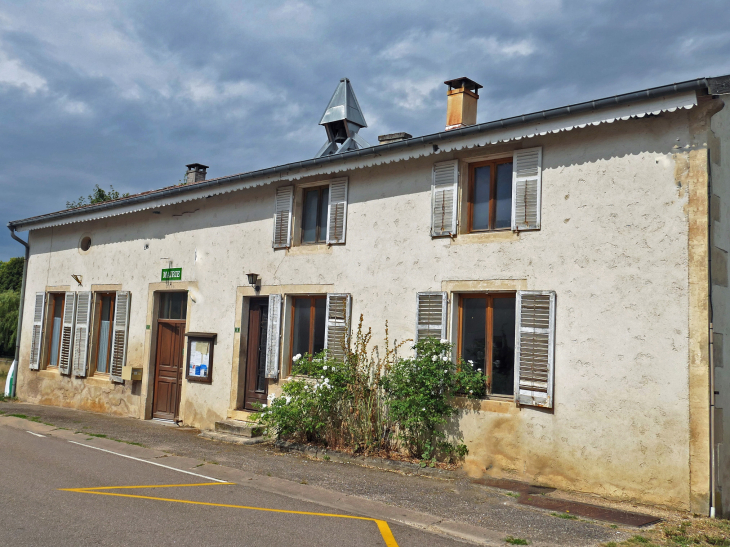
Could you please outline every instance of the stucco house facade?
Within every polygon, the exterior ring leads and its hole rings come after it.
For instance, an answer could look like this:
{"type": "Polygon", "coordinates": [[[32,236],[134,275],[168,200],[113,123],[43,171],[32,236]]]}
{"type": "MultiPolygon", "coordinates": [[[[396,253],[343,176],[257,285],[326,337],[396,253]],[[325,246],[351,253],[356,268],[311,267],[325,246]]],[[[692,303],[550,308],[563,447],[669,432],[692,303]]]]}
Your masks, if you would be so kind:
{"type": "Polygon", "coordinates": [[[454,343],[454,354],[489,372],[488,396],[475,406],[464,405],[457,422],[469,452],[463,467],[470,475],[490,475],[707,514],[730,513],[730,455],[723,438],[730,435],[730,359],[722,338],[730,332],[727,253],[730,247],[730,77],[701,79],[476,125],[477,86],[468,79],[450,81],[447,131],[421,137],[394,136],[373,147],[358,138],[346,98],[341,140],[334,125],[326,126],[329,140],[316,159],[206,181],[206,165],[190,164],[187,183],[104,203],[11,222],[11,231],[28,231],[29,245],[17,390],[19,400],[147,419],[169,419],[207,430],[226,418],[242,420],[288,379],[294,355],[327,348],[336,353],[360,314],[381,341],[387,320],[391,338],[442,337],[454,343]]]}

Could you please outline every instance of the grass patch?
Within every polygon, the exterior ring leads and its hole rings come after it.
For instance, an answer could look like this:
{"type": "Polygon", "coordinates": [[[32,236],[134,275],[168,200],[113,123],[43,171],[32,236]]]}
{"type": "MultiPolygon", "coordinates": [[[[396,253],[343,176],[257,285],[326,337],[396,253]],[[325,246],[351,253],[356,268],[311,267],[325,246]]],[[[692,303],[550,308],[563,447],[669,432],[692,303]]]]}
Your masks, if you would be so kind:
{"type": "Polygon", "coordinates": [[[552,516],[563,519],[574,520],[578,520],[578,517],[575,516],[568,513],[560,513],[554,512],[550,514],[552,516]]]}
{"type": "Polygon", "coordinates": [[[110,439],[116,442],[122,443],[135,446],[142,447],[146,447],[141,443],[135,442],[118,439],[110,439]]]}
{"type": "Polygon", "coordinates": [[[102,438],[107,438],[107,435],[103,434],[88,433],[84,433],[91,437],[102,438]]]}
{"type": "Polygon", "coordinates": [[[16,413],[8,414],[9,417],[14,417],[27,420],[36,423],[38,423],[52,427],[54,427],[53,424],[41,421],[41,418],[37,416],[29,416],[24,414],[16,413]]]}
{"type": "Polygon", "coordinates": [[[520,496],[520,494],[512,492],[506,492],[505,494],[508,496],[516,498],[519,498],[520,496]]]}
{"type": "Polygon", "coordinates": [[[525,539],[513,537],[514,536],[508,536],[503,540],[507,543],[511,545],[529,545],[529,541],[525,539]]]}
{"type": "Polygon", "coordinates": [[[695,517],[668,517],[650,530],[642,531],[641,535],[636,535],[626,540],[619,542],[614,541],[603,544],[603,547],[637,547],[641,546],[652,547],[730,547],[730,522],[726,520],[694,516],[695,517]]]}

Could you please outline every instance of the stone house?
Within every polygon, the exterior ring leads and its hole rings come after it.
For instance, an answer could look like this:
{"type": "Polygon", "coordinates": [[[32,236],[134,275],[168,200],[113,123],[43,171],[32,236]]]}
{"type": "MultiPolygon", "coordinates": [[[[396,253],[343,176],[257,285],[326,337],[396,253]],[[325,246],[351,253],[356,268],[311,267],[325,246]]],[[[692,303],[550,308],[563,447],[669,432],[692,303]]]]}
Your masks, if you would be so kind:
{"type": "Polygon", "coordinates": [[[389,135],[372,147],[357,134],[366,124],[349,82],[343,78],[322,120],[328,140],[313,159],[206,181],[205,165],[189,164],[186,183],[112,201],[10,222],[11,231],[28,231],[30,257],[27,266],[17,394],[21,400],[146,419],[174,420],[205,430],[226,419],[243,420],[288,378],[295,354],[342,347],[352,321],[362,315],[381,340],[386,319],[392,336],[401,340],[433,335],[454,343],[454,354],[489,372],[488,397],[460,413],[458,426],[470,451],[463,468],[472,475],[485,474],[708,514],[729,514],[730,456],[723,437],[730,436],[730,380],[722,336],[730,331],[727,261],[730,239],[730,77],[695,80],[476,125],[479,85],[466,78],[448,81],[447,131],[414,138],[406,134],[389,135]]]}

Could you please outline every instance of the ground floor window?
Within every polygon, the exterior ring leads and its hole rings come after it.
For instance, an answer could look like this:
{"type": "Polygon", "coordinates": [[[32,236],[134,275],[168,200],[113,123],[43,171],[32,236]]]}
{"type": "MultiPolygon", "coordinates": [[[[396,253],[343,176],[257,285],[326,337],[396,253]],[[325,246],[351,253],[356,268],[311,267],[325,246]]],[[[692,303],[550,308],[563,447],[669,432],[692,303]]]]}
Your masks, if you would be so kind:
{"type": "Polygon", "coordinates": [[[459,316],[458,355],[476,369],[480,369],[488,375],[488,393],[492,394],[513,396],[514,392],[515,311],[516,297],[515,293],[497,294],[459,294],[459,316]]]}
{"type": "Polygon", "coordinates": [[[47,354],[48,362],[45,364],[49,367],[56,367],[59,363],[59,353],[61,337],[61,332],[63,324],[63,317],[65,293],[49,293],[49,305],[48,309],[49,315],[48,343],[49,350],[47,354]]]}
{"type": "Polygon", "coordinates": [[[93,346],[95,350],[92,360],[94,371],[99,374],[108,374],[111,355],[111,350],[114,320],[115,293],[103,293],[97,295],[97,312],[95,334],[93,346]]]}
{"type": "Polygon", "coordinates": [[[325,346],[326,298],[323,294],[322,296],[293,297],[291,308],[291,357],[308,353],[312,355],[322,351],[325,346]]]}

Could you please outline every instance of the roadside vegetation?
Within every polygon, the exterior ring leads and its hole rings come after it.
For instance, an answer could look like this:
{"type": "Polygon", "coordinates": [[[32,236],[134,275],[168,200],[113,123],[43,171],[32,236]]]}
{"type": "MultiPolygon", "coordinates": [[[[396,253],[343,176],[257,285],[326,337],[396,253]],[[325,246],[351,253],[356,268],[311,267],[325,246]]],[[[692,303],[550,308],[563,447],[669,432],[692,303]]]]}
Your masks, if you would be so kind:
{"type": "Polygon", "coordinates": [[[721,519],[713,519],[697,516],[693,517],[674,518],[663,521],[657,525],[651,530],[643,531],[622,542],[614,542],[604,543],[602,547],[705,547],[730,546],[730,521],[721,519]]]}
{"type": "Polygon", "coordinates": [[[420,460],[422,465],[436,466],[439,462],[453,463],[467,455],[467,447],[447,431],[448,421],[458,412],[452,403],[456,396],[479,398],[485,393],[486,375],[463,362],[453,363],[451,346],[447,341],[431,338],[420,341],[412,346],[415,357],[399,358],[398,352],[408,341],[390,345],[386,328],[385,351],[381,354],[377,345],[370,350],[371,331],[364,332],[362,315],[352,346],[347,348],[345,361],[333,359],[326,351],[313,356],[297,356],[292,380],[283,385],[281,397],[270,395],[268,404],[262,407],[257,419],[270,434],[280,439],[317,444],[356,453],[398,456],[420,460]]]}
{"type": "MultiPolygon", "coordinates": [[[[22,280],[23,264],[24,260],[21,256],[4,262],[0,261],[0,357],[13,357],[15,345],[20,298],[20,291],[22,280]]],[[[0,370],[4,383],[5,370],[0,370]]]]}

